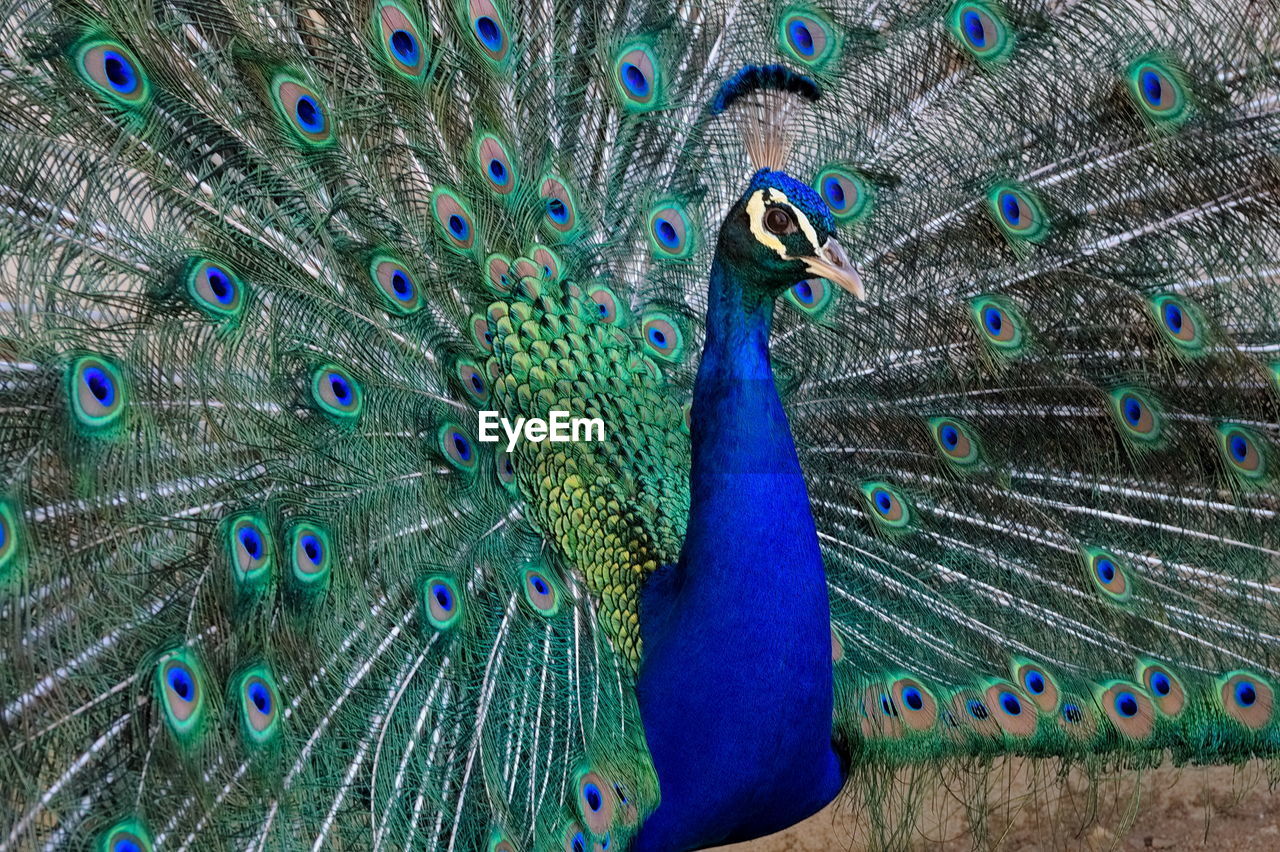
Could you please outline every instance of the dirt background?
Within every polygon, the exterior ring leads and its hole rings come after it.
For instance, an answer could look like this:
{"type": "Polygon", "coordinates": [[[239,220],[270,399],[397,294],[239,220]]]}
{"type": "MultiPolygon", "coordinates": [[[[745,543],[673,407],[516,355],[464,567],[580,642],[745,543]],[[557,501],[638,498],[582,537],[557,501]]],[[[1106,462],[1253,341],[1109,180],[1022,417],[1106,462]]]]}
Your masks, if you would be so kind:
{"type": "Polygon", "coordinates": [[[767,838],[720,848],[726,852],[859,852],[872,849],[961,851],[974,849],[1037,852],[1049,850],[1280,850],[1280,785],[1271,793],[1275,767],[1256,762],[1237,768],[1164,768],[1103,779],[1092,785],[1079,773],[1072,773],[1064,781],[1018,760],[992,770],[986,784],[985,826],[973,829],[959,800],[973,789],[972,782],[946,790],[933,783],[915,827],[879,845],[865,821],[857,818],[859,807],[843,799],[795,827],[767,838]]]}

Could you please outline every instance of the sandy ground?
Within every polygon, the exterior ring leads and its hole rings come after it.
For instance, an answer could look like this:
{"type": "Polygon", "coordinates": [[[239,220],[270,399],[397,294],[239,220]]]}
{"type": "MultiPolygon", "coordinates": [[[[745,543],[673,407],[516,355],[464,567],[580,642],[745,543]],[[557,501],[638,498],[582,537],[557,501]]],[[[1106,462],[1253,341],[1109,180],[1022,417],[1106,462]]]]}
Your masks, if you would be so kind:
{"type": "Polygon", "coordinates": [[[1088,850],[1280,850],[1280,787],[1271,793],[1273,768],[1256,762],[1240,768],[1163,768],[1089,784],[1076,773],[1065,781],[1036,775],[1019,761],[992,772],[988,784],[985,830],[972,830],[956,797],[944,791],[930,796],[913,831],[879,844],[864,821],[858,821],[853,803],[840,801],[788,831],[748,843],[722,847],[723,852],[823,852],[879,849],[960,851],[965,850],[1088,850]]]}

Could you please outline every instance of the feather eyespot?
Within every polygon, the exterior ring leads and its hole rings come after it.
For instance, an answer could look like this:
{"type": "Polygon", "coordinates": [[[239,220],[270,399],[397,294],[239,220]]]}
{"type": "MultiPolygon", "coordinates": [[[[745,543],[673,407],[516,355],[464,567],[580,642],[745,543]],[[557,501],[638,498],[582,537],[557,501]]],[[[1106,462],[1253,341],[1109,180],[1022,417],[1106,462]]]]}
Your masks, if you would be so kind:
{"type": "Polygon", "coordinates": [[[971,316],[977,328],[989,346],[1002,355],[1016,355],[1025,348],[1024,320],[1008,300],[995,296],[979,296],[970,303],[971,316]]]}
{"type": "Polygon", "coordinates": [[[633,44],[623,48],[614,62],[614,77],[616,90],[624,106],[633,111],[640,111],[652,109],[660,104],[660,73],[656,55],[648,44],[633,44]]]}
{"type": "Polygon", "coordinates": [[[1057,724],[1059,729],[1073,739],[1080,741],[1089,739],[1097,732],[1098,718],[1091,708],[1095,705],[1092,700],[1085,700],[1073,695],[1068,695],[1063,697],[1062,703],[1057,715],[1057,724]]]}
{"type": "Polygon", "coordinates": [[[474,246],[477,239],[475,220],[469,208],[462,199],[450,190],[438,187],[432,194],[432,208],[441,232],[448,243],[454,248],[460,251],[470,251],[474,246]]]}
{"type": "Polygon", "coordinates": [[[426,579],[421,585],[420,591],[423,607],[428,623],[438,630],[447,630],[457,624],[462,615],[463,601],[454,580],[443,576],[433,576],[426,579]]]}
{"type": "Polygon", "coordinates": [[[1243,426],[1232,423],[1221,423],[1216,428],[1220,452],[1225,462],[1234,473],[1246,480],[1255,481],[1262,479],[1267,473],[1266,448],[1257,435],[1243,426]]]}
{"type": "Polygon", "coordinates": [[[313,371],[310,388],[313,401],[319,411],[340,423],[352,423],[360,417],[363,409],[363,392],[359,383],[346,371],[334,364],[326,364],[313,371]]]}
{"type": "Polygon", "coordinates": [[[1015,243],[1036,243],[1042,241],[1048,233],[1049,227],[1048,219],[1039,200],[1028,188],[1010,183],[1000,183],[989,189],[987,196],[989,211],[1003,234],[1015,243]]]}
{"type": "Polygon", "coordinates": [[[456,374],[464,390],[475,403],[483,403],[488,400],[490,394],[488,382],[476,363],[468,359],[459,359],[456,368],[456,374]]]}
{"type": "Polygon", "coordinates": [[[494,335],[489,320],[486,316],[477,314],[472,317],[469,323],[472,341],[479,350],[486,354],[492,354],[494,350],[494,335]]]}
{"type": "Polygon", "coordinates": [[[1194,355],[1203,349],[1204,341],[1201,333],[1202,319],[1196,307],[1181,297],[1167,294],[1157,296],[1151,300],[1151,309],[1159,328],[1167,341],[1175,346],[1178,351],[1194,355]]]}
{"type": "Polygon", "coordinates": [[[860,485],[870,518],[879,526],[888,530],[896,531],[905,529],[912,521],[912,512],[906,500],[898,490],[884,482],[870,482],[860,485]]]}
{"type": "Polygon", "coordinates": [[[460,426],[450,423],[445,423],[440,429],[438,435],[440,449],[451,466],[460,471],[469,472],[475,469],[478,459],[478,452],[472,439],[464,432],[460,426]]]}
{"type": "Polygon", "coordinates": [[[1126,436],[1141,443],[1153,443],[1159,439],[1163,431],[1163,415],[1150,398],[1141,392],[1131,388],[1120,388],[1113,391],[1110,396],[1113,415],[1126,436]]]}
{"type": "Polygon", "coordinates": [[[478,47],[485,58],[495,64],[502,64],[507,57],[510,49],[510,39],[503,14],[493,0],[468,0],[467,11],[470,29],[478,47]]]}
{"type": "Polygon", "coordinates": [[[476,154],[479,171],[489,190],[501,197],[511,196],[517,186],[517,173],[512,159],[505,144],[495,135],[486,133],[480,136],[476,144],[476,154]]]}
{"type": "Polygon", "coordinates": [[[281,120],[298,140],[314,147],[325,146],[333,141],[332,128],[324,102],[317,92],[299,79],[282,71],[276,75],[272,82],[273,101],[281,120]]]}
{"type": "Polygon", "coordinates": [[[289,549],[292,574],[295,580],[303,584],[316,584],[326,582],[331,565],[332,556],[328,533],[317,525],[303,522],[293,525],[288,534],[290,545],[289,549]]]}
{"type": "Polygon", "coordinates": [[[153,847],[150,835],[139,821],[131,819],[117,823],[102,834],[98,849],[102,852],[151,852],[153,847]]]}
{"type": "Polygon", "coordinates": [[[178,649],[165,654],[155,666],[155,680],[157,693],[166,723],[170,731],[178,741],[186,745],[202,731],[205,714],[205,691],[202,670],[193,652],[186,649],[178,649]]]}
{"type": "Polygon", "coordinates": [[[836,30],[826,15],[813,8],[795,8],[784,13],[779,21],[778,34],[779,47],[784,54],[809,67],[818,68],[827,64],[834,58],[839,46],[839,39],[836,30]]]}
{"type": "Polygon", "coordinates": [[[688,258],[694,250],[693,230],[687,214],[681,206],[674,203],[665,203],[654,208],[648,215],[649,238],[652,251],[656,256],[677,259],[688,258]]]}
{"type": "Polygon", "coordinates": [[[238,277],[223,264],[201,258],[194,258],[187,263],[184,279],[186,293],[196,307],[213,319],[228,320],[237,318],[244,307],[244,288],[238,277]]]}
{"type": "Polygon", "coordinates": [[[981,454],[976,435],[971,427],[955,418],[943,417],[935,417],[928,420],[930,434],[937,448],[945,460],[961,467],[968,467],[980,460],[981,454]]]}
{"type": "Polygon", "coordinates": [[[112,362],[100,356],[84,356],[75,360],[68,371],[68,391],[73,411],[78,423],[87,429],[102,434],[117,425],[124,412],[127,401],[127,388],[120,369],[112,362]]]}
{"type": "Polygon", "coordinates": [[[253,514],[242,514],[229,518],[227,542],[235,586],[242,592],[255,593],[269,580],[272,562],[272,551],[271,540],[265,520],[253,514]]]}
{"type": "Polygon", "coordinates": [[[1059,690],[1057,682],[1045,669],[1034,663],[1023,661],[1015,661],[1013,668],[1014,679],[1021,687],[1032,703],[1045,713],[1052,713],[1057,710],[1059,702],[1059,690]]]}
{"type": "Polygon", "coordinates": [[[1223,709],[1227,715],[1254,731],[1264,728],[1271,720],[1275,695],[1270,685],[1260,677],[1248,671],[1236,671],[1230,673],[1221,679],[1217,696],[1223,709]]]}
{"type": "Polygon", "coordinates": [[[548,174],[541,182],[539,194],[545,206],[544,215],[544,223],[552,233],[562,235],[571,233],[577,225],[577,214],[574,199],[567,185],[557,177],[548,174]]]}
{"type": "Polygon", "coordinates": [[[814,183],[814,188],[839,222],[851,222],[863,220],[871,210],[874,199],[874,192],[870,183],[861,175],[851,170],[837,166],[829,166],[820,172],[814,183]]]}
{"type": "Polygon", "coordinates": [[[536,244],[529,247],[527,253],[537,271],[537,276],[549,281],[558,281],[561,277],[563,266],[562,262],[556,252],[545,246],[536,244]]]}
{"type": "Polygon", "coordinates": [[[534,568],[529,568],[524,573],[523,589],[525,600],[539,613],[546,616],[554,615],[558,610],[558,593],[556,588],[541,570],[534,568]]]}
{"type": "Polygon", "coordinates": [[[786,291],[786,298],[788,302],[813,318],[821,317],[835,300],[835,290],[822,278],[812,278],[803,280],[794,285],[786,291]]]}
{"type": "Polygon", "coordinates": [[[510,294],[514,282],[512,270],[512,261],[508,256],[501,254],[492,254],[486,260],[487,282],[492,290],[501,295],[510,294]]]}
{"type": "Polygon", "coordinates": [[[652,311],[643,315],[640,322],[642,338],[648,352],[667,362],[678,362],[682,359],[684,348],[682,333],[673,316],[661,311],[652,311]]]}
{"type": "Polygon", "coordinates": [[[1117,730],[1127,738],[1138,740],[1145,739],[1153,732],[1155,721],[1155,711],[1150,697],[1138,685],[1123,681],[1113,681],[1101,686],[1098,703],[1103,712],[1117,730]]]}
{"type": "Polygon", "coordinates": [[[985,702],[998,726],[1007,734],[1018,737],[1025,737],[1034,734],[1038,723],[1037,714],[1027,706],[1026,700],[1013,685],[1003,681],[996,681],[987,686],[983,693],[985,702]]]}
{"type": "Polygon", "coordinates": [[[1151,697],[1158,710],[1167,717],[1176,717],[1186,705],[1186,692],[1179,678],[1175,676],[1168,667],[1160,663],[1146,663],[1139,666],[1138,679],[1151,697]]]}
{"type": "Polygon", "coordinates": [[[392,313],[406,315],[418,311],[422,306],[421,294],[412,273],[399,261],[387,255],[379,254],[372,258],[369,268],[369,278],[392,313]]]}
{"type": "Polygon", "coordinates": [[[246,742],[252,746],[260,748],[273,742],[279,732],[280,722],[279,693],[274,677],[266,665],[258,664],[243,671],[233,679],[234,703],[239,707],[240,727],[241,733],[246,742]]]}
{"type": "Polygon", "coordinates": [[[932,693],[916,679],[909,677],[898,677],[890,685],[890,701],[897,708],[902,721],[910,730],[925,731],[933,728],[938,718],[937,702],[932,693]]]}
{"type": "Polygon", "coordinates": [[[90,39],[82,42],[73,52],[75,68],[78,76],[110,101],[125,107],[133,108],[145,104],[151,96],[150,83],[139,62],[129,49],[117,42],[98,39],[90,39]]]}
{"type": "Polygon", "coordinates": [[[617,804],[612,787],[596,771],[587,771],[580,774],[577,781],[578,798],[577,803],[579,815],[592,834],[598,836],[606,835],[612,823],[617,804]]]}
{"type": "Polygon", "coordinates": [[[957,2],[951,9],[948,19],[950,31],[959,44],[981,63],[994,65],[1006,59],[1014,49],[1015,39],[1002,14],[991,4],[984,2],[957,2]]]}
{"type": "Polygon", "coordinates": [[[382,0],[377,9],[374,18],[381,48],[389,66],[405,77],[416,80],[421,79],[425,70],[427,54],[423,41],[420,28],[407,8],[394,0],[382,0]]]}
{"type": "Polygon", "coordinates": [[[1159,58],[1150,56],[1139,59],[1130,65],[1127,75],[1129,93],[1143,118],[1155,125],[1172,129],[1186,121],[1191,112],[1186,86],[1181,72],[1172,65],[1159,58]]]}
{"type": "Polygon", "coordinates": [[[1118,604],[1126,603],[1131,599],[1133,590],[1128,567],[1121,559],[1108,551],[1097,548],[1085,548],[1082,553],[1088,578],[1094,587],[1104,594],[1111,601],[1118,604]]]}
{"type": "Polygon", "coordinates": [[[504,449],[495,454],[495,464],[497,476],[501,484],[511,493],[518,493],[515,470],[511,453],[504,449]]]}

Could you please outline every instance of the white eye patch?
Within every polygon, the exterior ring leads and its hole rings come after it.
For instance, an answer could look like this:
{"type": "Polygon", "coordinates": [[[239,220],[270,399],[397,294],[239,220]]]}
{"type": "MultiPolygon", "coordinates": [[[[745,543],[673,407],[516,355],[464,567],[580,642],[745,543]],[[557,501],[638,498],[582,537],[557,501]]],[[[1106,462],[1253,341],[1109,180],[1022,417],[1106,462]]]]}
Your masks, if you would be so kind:
{"type": "Polygon", "coordinates": [[[816,231],[805,214],[791,203],[785,194],[778,190],[770,188],[755,191],[749,199],[746,208],[748,213],[750,229],[757,240],[771,249],[783,260],[790,260],[794,259],[787,251],[786,247],[778,236],[768,231],[763,222],[769,203],[786,205],[796,219],[800,230],[804,234],[812,248],[811,253],[816,254],[820,248],[816,231]]]}

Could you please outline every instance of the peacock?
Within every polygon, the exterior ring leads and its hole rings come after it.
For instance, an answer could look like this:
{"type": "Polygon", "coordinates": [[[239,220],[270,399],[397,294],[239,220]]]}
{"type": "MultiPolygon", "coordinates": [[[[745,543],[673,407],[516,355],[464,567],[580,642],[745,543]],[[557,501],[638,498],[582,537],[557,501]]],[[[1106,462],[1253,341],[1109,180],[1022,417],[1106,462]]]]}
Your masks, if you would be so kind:
{"type": "Polygon", "coordinates": [[[1280,9],[1274,0],[198,0],[0,0],[0,748],[5,776],[0,850],[440,850],[444,852],[644,852],[703,848],[776,832],[848,794],[875,820],[893,797],[1010,755],[1099,772],[1160,764],[1237,764],[1280,748],[1280,9]],[[480,417],[533,422],[562,415],[604,425],[600,439],[491,441],[480,417]]]}

